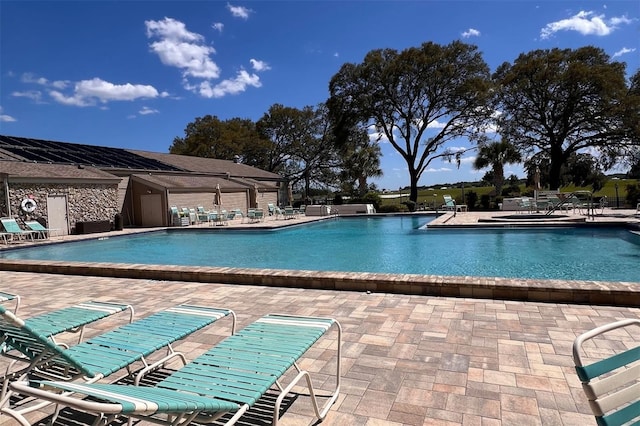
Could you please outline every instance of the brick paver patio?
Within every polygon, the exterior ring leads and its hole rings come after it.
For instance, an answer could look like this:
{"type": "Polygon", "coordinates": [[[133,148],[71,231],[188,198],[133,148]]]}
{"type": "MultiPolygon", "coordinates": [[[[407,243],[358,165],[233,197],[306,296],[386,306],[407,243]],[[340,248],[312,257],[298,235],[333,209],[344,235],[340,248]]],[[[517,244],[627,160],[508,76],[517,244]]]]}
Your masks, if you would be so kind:
{"type": "MultiPolygon", "coordinates": [[[[357,292],[263,287],[171,281],[162,281],[8,272],[0,272],[0,289],[23,296],[20,314],[25,317],[85,300],[128,301],[135,307],[137,318],[172,305],[187,302],[227,307],[237,311],[240,328],[268,312],[331,316],[340,320],[344,331],[342,393],[323,425],[577,425],[594,424],[573,369],[570,346],[577,335],[596,326],[619,319],[640,317],[640,308],[400,295],[357,292]]],[[[334,354],[328,342],[311,350],[301,366],[314,373],[318,385],[330,389],[329,373],[334,354]]],[[[229,332],[227,323],[219,323],[194,335],[176,347],[191,359],[229,332]]],[[[282,425],[314,425],[308,399],[304,395],[295,398],[282,417],[282,425]]],[[[87,331],[89,336],[117,325],[124,317],[101,322],[87,331]]],[[[625,344],[640,341],[640,336],[616,336],[625,344]]],[[[0,424],[12,424],[4,416],[0,424]]],[[[260,424],[248,419],[244,424],[260,424]]]]}

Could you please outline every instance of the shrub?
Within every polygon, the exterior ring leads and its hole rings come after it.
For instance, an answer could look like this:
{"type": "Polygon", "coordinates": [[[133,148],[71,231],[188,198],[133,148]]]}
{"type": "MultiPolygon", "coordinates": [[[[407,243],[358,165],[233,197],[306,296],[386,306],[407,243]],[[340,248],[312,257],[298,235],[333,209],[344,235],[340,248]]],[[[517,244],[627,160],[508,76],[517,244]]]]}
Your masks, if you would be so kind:
{"type": "Polygon", "coordinates": [[[504,202],[503,201],[504,197],[503,197],[499,196],[501,197],[497,197],[494,199],[494,203],[493,207],[494,209],[498,209],[500,204],[504,202]]]}
{"type": "Polygon", "coordinates": [[[480,202],[481,208],[484,210],[488,210],[490,209],[491,199],[490,195],[486,194],[483,194],[481,197],[480,202]]]}
{"type": "Polygon", "coordinates": [[[640,202],[640,188],[635,184],[628,184],[626,187],[627,194],[626,198],[626,202],[633,208],[637,205],[638,202],[640,202]]]}
{"type": "Polygon", "coordinates": [[[336,205],[342,205],[343,203],[343,198],[341,194],[335,194],[333,201],[333,204],[336,205]]]}
{"type": "Polygon", "coordinates": [[[466,203],[467,205],[469,210],[474,210],[476,206],[476,204],[478,200],[478,196],[476,192],[474,191],[470,191],[466,193],[466,203]]]}
{"type": "Polygon", "coordinates": [[[407,206],[403,204],[401,205],[394,204],[391,204],[387,205],[383,205],[378,209],[377,210],[378,213],[389,213],[406,212],[408,211],[407,206]]]}
{"type": "Polygon", "coordinates": [[[349,203],[354,204],[372,204],[375,210],[379,211],[382,201],[380,197],[377,193],[373,192],[369,192],[359,199],[354,199],[349,203]]]}
{"type": "Polygon", "coordinates": [[[409,200],[402,203],[403,204],[406,206],[409,212],[415,212],[416,210],[416,202],[412,201],[413,200],[409,200]]]}

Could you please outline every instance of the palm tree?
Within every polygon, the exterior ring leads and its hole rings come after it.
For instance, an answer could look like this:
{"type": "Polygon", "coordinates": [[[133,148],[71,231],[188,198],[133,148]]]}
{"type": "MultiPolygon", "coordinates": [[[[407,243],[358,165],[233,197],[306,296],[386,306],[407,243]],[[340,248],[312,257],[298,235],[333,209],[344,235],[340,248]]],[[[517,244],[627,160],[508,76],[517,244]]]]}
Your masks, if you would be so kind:
{"type": "Polygon", "coordinates": [[[381,150],[379,145],[370,141],[366,133],[362,133],[356,146],[344,154],[343,161],[343,175],[345,179],[352,182],[357,181],[358,187],[357,191],[359,197],[364,196],[368,190],[367,179],[371,177],[379,177],[383,175],[380,165],[381,150]]]}
{"type": "Polygon", "coordinates": [[[500,196],[504,182],[504,165],[518,163],[522,161],[521,155],[515,146],[506,141],[502,140],[483,145],[480,148],[478,154],[474,162],[474,169],[479,170],[491,166],[493,177],[492,182],[495,187],[497,196],[500,196]]]}

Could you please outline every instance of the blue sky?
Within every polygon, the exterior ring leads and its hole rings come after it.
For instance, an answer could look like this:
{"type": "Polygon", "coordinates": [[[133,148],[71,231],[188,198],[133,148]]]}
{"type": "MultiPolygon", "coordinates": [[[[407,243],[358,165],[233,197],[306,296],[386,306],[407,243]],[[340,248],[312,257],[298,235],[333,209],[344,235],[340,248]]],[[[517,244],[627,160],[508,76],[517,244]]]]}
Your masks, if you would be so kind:
{"type": "MultiPolygon", "coordinates": [[[[166,152],[175,137],[184,137],[184,128],[197,117],[211,114],[223,119],[238,117],[257,121],[275,103],[300,108],[326,101],[329,81],[345,62],[361,63],[367,51],[388,47],[400,50],[430,41],[444,45],[458,39],[477,45],[492,71],[504,61],[512,62],[521,53],[539,49],[599,46],[616,60],[626,62],[629,76],[640,67],[640,9],[638,1],[474,1],[210,1],[12,1],[0,0],[0,130],[2,134],[88,144],[166,152]]],[[[468,153],[460,166],[435,160],[419,184],[428,185],[478,180],[485,172],[472,170],[473,153],[468,153]]],[[[386,142],[382,144],[384,177],[376,181],[380,188],[396,189],[409,183],[405,163],[386,142]]],[[[524,176],[521,166],[507,168],[506,173],[524,176]]],[[[469,147],[462,139],[452,146],[469,147]]]]}

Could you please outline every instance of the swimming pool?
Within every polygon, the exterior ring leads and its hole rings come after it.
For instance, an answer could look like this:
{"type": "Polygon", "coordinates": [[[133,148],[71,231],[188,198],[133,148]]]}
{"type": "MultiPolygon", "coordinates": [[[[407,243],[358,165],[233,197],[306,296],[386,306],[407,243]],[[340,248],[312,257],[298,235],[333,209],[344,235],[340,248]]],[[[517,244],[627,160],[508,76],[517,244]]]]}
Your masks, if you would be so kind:
{"type": "Polygon", "coordinates": [[[97,239],[1,252],[0,258],[127,263],[286,269],[442,275],[640,282],[640,236],[621,228],[503,229],[479,230],[436,230],[423,227],[433,218],[401,216],[395,217],[343,218],[278,230],[264,231],[174,229],[128,236],[97,239]]]}

